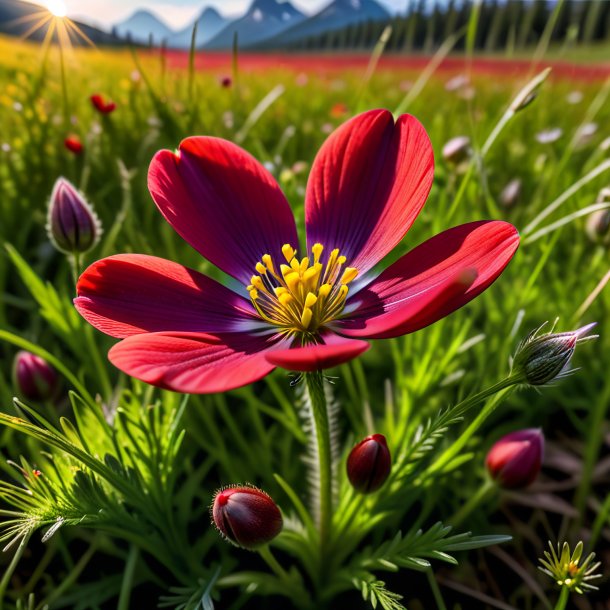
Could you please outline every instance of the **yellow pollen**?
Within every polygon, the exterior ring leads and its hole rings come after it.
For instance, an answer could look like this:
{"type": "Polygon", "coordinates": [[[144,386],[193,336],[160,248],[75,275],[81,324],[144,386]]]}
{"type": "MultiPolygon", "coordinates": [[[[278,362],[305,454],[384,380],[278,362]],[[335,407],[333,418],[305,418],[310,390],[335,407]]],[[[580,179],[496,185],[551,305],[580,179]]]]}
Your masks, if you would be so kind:
{"type": "Polygon", "coordinates": [[[311,309],[307,308],[305,308],[302,313],[301,318],[301,323],[304,329],[308,329],[309,326],[311,322],[313,315],[313,313],[311,309]]]}
{"type": "Polygon", "coordinates": [[[284,244],[282,247],[282,252],[287,262],[290,262],[295,255],[296,251],[289,245],[291,244],[284,244]]]}
{"type": "Polygon", "coordinates": [[[262,320],[278,327],[280,332],[289,335],[300,337],[306,342],[314,341],[325,325],[340,317],[344,309],[349,290],[348,286],[358,275],[358,270],[353,267],[344,267],[347,260],[336,248],[330,250],[326,260],[322,258],[325,248],[321,243],[315,243],[311,248],[310,255],[300,258],[296,257],[297,251],[289,244],[284,244],[281,249],[285,262],[280,262],[275,265],[271,255],[265,253],[255,266],[256,274],[251,277],[251,283],[247,287],[252,303],[262,320]]]}
{"type": "Polygon", "coordinates": [[[348,284],[354,280],[357,276],[359,271],[355,268],[349,267],[347,267],[344,272],[341,278],[341,284],[348,284]]]}
{"type": "Polygon", "coordinates": [[[312,308],[318,300],[316,296],[312,293],[308,293],[308,294],[305,301],[305,308],[312,308]]]}
{"type": "MultiPolygon", "coordinates": [[[[262,258],[262,261],[266,268],[273,274],[275,274],[272,258],[269,254],[265,254],[262,258]]],[[[258,266],[257,269],[258,271],[258,266]]]]}
{"type": "Polygon", "coordinates": [[[314,258],[314,262],[317,263],[319,262],[320,258],[324,248],[323,248],[322,244],[318,243],[317,243],[312,246],[312,251],[314,258]]]}

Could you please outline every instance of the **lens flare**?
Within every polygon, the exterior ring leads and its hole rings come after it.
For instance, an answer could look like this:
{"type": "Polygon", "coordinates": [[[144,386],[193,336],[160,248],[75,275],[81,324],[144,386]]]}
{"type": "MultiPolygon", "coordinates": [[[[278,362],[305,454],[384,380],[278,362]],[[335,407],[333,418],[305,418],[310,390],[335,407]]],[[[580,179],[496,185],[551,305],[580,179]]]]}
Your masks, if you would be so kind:
{"type": "Polygon", "coordinates": [[[62,18],[66,16],[67,10],[66,3],[62,0],[47,0],[46,4],[49,11],[56,17],[62,18]]]}

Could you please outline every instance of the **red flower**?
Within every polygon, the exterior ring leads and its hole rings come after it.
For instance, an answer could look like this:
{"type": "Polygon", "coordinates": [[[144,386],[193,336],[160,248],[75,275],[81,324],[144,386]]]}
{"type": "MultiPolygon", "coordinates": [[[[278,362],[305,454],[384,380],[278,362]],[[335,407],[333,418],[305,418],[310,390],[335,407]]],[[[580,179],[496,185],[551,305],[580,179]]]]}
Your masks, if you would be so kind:
{"type": "Polygon", "coordinates": [[[113,112],[116,108],[116,103],[111,101],[105,101],[101,94],[95,94],[90,97],[91,103],[98,112],[105,115],[113,112]]]}
{"type": "Polygon", "coordinates": [[[220,79],[220,83],[223,88],[230,88],[232,85],[233,81],[231,77],[229,76],[225,76],[221,78],[220,79]]]}
{"type": "Polygon", "coordinates": [[[79,136],[71,135],[64,140],[64,144],[65,148],[76,155],[82,154],[84,148],[82,143],[78,137],[79,136]]]}
{"type": "Polygon", "coordinates": [[[526,487],[534,481],[540,471],[544,452],[544,435],[540,429],[526,429],[507,434],[493,445],[486,457],[486,464],[491,476],[495,480],[503,487],[510,489],[526,487]]]}
{"type": "Polygon", "coordinates": [[[94,263],[82,275],[77,286],[76,308],[95,328],[123,340],[112,348],[108,357],[119,369],[148,383],[182,392],[199,393],[226,391],[258,380],[278,366],[303,372],[335,366],[358,356],[370,346],[366,339],[395,337],[421,329],[458,309],[486,289],[501,273],[518,247],[518,235],[513,225],[498,221],[478,221],[449,229],[411,250],[379,275],[370,272],[401,240],[425,203],[433,178],[433,152],[428,136],[418,120],[405,114],[395,123],[390,111],[373,109],[348,121],[329,137],[315,159],[308,182],[305,207],[308,256],[296,258],[297,229],[288,203],[271,174],[248,153],[228,141],[210,137],[191,137],[183,141],[178,152],[163,150],[156,154],[149,169],[148,187],[161,213],[177,232],[203,256],[244,285],[240,294],[189,268],[157,257],[127,254],[113,256],[94,263]]]}

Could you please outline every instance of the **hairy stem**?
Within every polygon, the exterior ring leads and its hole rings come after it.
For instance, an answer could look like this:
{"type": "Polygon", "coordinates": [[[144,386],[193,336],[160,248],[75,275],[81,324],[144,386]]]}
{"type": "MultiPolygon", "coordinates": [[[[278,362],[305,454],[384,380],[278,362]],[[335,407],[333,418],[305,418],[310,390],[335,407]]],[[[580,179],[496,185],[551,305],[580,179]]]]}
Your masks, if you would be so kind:
{"type": "Polygon", "coordinates": [[[325,550],[329,541],[330,529],[332,517],[332,467],[331,442],[329,422],[328,407],[324,390],[324,380],[321,372],[305,373],[305,380],[311,408],[314,430],[316,436],[319,483],[319,503],[317,517],[317,523],[320,541],[319,545],[320,551],[320,569],[322,574],[325,561],[325,550]]]}

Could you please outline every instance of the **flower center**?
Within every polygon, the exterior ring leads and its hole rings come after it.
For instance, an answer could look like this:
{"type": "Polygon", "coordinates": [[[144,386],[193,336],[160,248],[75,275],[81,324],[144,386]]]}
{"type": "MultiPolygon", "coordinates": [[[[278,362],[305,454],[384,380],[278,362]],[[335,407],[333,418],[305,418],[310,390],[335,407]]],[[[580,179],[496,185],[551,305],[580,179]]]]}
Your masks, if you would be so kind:
{"type": "Polygon", "coordinates": [[[256,265],[257,275],[252,276],[251,283],[247,288],[252,302],[261,318],[278,327],[287,334],[315,335],[320,328],[338,317],[344,308],[348,290],[348,284],[354,280],[358,274],[357,268],[343,267],[346,262],[346,256],[341,256],[338,249],[333,249],[328,257],[325,265],[320,262],[324,247],[317,242],[311,249],[311,256],[299,260],[296,256],[296,251],[290,244],[285,244],[281,249],[286,262],[277,267],[269,254],[265,254],[256,265]]]}

